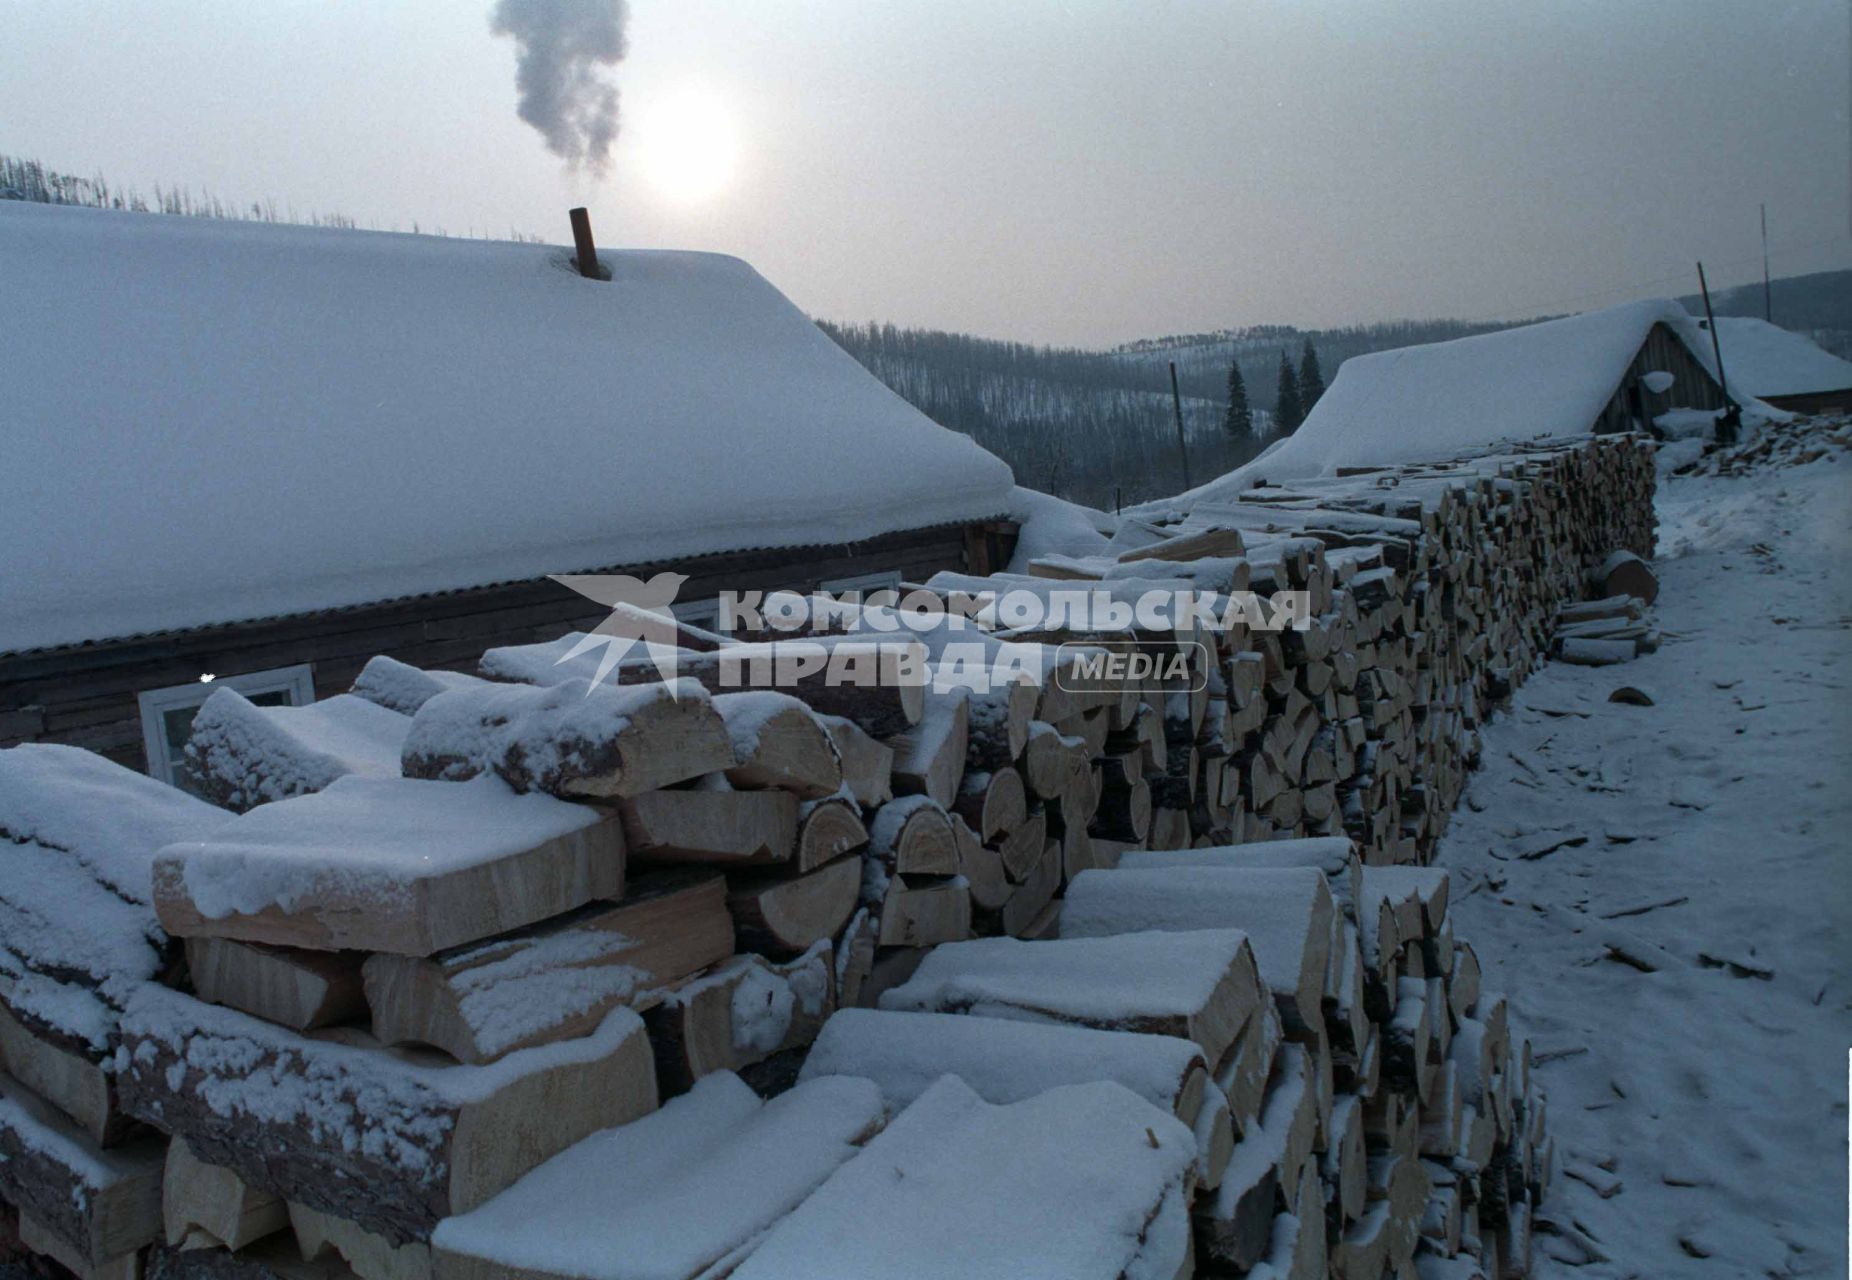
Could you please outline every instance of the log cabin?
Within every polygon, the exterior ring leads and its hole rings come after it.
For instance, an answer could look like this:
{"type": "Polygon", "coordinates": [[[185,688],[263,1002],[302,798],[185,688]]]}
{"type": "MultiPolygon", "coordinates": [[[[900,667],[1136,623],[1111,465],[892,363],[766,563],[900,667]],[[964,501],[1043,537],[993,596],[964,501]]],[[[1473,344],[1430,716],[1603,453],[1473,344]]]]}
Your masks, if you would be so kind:
{"type": "Polygon", "coordinates": [[[744,261],[708,253],[594,250],[595,277],[559,246],[196,219],[8,202],[0,205],[0,344],[10,370],[0,469],[9,479],[0,514],[0,747],[33,740],[81,745],[171,781],[196,708],[216,687],[231,686],[257,702],[299,704],[345,690],[367,658],[382,653],[425,667],[470,669],[485,648],[550,639],[600,622],[607,610],[547,578],[556,573],[684,574],[675,609],[690,622],[710,622],[718,591],[877,588],[951,569],[983,574],[1004,567],[1016,536],[1010,468],[967,438],[936,425],[868,374],[744,261]]]}

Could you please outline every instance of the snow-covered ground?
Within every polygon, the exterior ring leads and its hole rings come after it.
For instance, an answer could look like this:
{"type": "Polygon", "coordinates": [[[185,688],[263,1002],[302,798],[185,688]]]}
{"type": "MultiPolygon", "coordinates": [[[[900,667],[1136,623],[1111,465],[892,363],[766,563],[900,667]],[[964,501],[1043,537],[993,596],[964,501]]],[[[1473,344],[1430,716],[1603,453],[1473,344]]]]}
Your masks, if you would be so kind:
{"type": "Polygon", "coordinates": [[[1659,489],[1662,650],[1628,665],[1592,669],[1554,664],[1534,677],[1485,735],[1485,758],[1438,856],[1455,874],[1456,928],[1481,951],[1487,989],[1508,992],[1514,1018],[1534,1041],[1561,1168],[1536,1239],[1539,1275],[1583,1277],[1846,1275],[1847,1053],[1852,1041],[1852,459],[1841,457],[1734,478],[1673,478],[1659,489]],[[1647,691],[1652,707],[1608,702],[1621,684],[1647,691]]]}

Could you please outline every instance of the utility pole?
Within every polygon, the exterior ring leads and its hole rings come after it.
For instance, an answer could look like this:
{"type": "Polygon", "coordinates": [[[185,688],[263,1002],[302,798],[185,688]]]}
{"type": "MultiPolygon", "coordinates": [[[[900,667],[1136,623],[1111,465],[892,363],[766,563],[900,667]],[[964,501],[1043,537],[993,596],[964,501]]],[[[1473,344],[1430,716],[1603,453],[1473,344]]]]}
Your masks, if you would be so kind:
{"type": "Polygon", "coordinates": [[[1706,321],[1710,330],[1718,382],[1726,407],[1719,417],[1716,430],[1718,442],[1722,444],[1735,444],[1741,417],[1740,410],[1729,395],[1721,353],[1720,340],[1703,267],[1700,261],[1697,267],[1706,314],[1706,321]]]}
{"type": "Polygon", "coordinates": [[[1178,376],[1175,361],[1169,361],[1169,370],[1177,435],[1182,466],[1184,487],[1186,491],[1193,488],[1182,414],[1178,376]]]}
{"type": "Polygon", "coordinates": [[[1770,279],[1767,228],[1766,203],[1761,203],[1760,208],[1762,248],[1763,257],[1764,275],[1765,320],[1772,324],[1772,299],[1770,279]]]}

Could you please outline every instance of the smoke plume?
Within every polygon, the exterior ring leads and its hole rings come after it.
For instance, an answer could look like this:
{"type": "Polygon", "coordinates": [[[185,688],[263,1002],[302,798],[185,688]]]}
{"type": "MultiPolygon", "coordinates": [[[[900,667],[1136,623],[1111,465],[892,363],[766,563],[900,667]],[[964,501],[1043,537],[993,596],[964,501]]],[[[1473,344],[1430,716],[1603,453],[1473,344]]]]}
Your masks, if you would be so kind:
{"type": "Polygon", "coordinates": [[[599,175],[607,169],[618,130],[618,90],[607,78],[607,71],[626,55],[627,0],[498,0],[490,20],[493,34],[513,36],[517,47],[518,116],[540,132],[548,149],[576,168],[582,165],[599,175]]]}

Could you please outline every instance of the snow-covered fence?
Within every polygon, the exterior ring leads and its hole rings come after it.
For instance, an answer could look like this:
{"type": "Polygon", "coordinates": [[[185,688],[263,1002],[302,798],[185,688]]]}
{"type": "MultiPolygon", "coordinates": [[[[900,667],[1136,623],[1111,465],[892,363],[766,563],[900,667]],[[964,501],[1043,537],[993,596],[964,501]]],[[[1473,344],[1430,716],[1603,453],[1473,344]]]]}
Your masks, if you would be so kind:
{"type": "MultiPolygon", "coordinates": [[[[1170,524],[1125,524],[1107,556],[1042,561],[1034,578],[984,578],[993,589],[1136,580],[1305,592],[1309,626],[1134,635],[1141,652],[1183,654],[1192,676],[1165,684],[1072,683],[1056,660],[999,689],[719,691],[715,650],[689,654],[677,698],[640,667],[593,688],[556,645],[485,654],[482,677],[436,676],[377,659],[338,710],[318,717],[228,702],[202,718],[189,764],[236,816],[64,747],[0,751],[0,1078],[0,1186],[24,1249],[87,1275],[297,1275],[297,1245],[328,1274],[388,1277],[866,1274],[880,1250],[904,1272],[928,1246],[958,1276],[1397,1273],[1519,1275],[1554,1160],[1525,1045],[1448,920],[1446,873],[1425,864],[1476,754],[1479,723],[1546,655],[1557,615],[1616,549],[1652,553],[1650,447],[1610,436],[1260,490],[1170,524]]],[[[941,656],[927,635],[883,642],[941,656]]]]}

